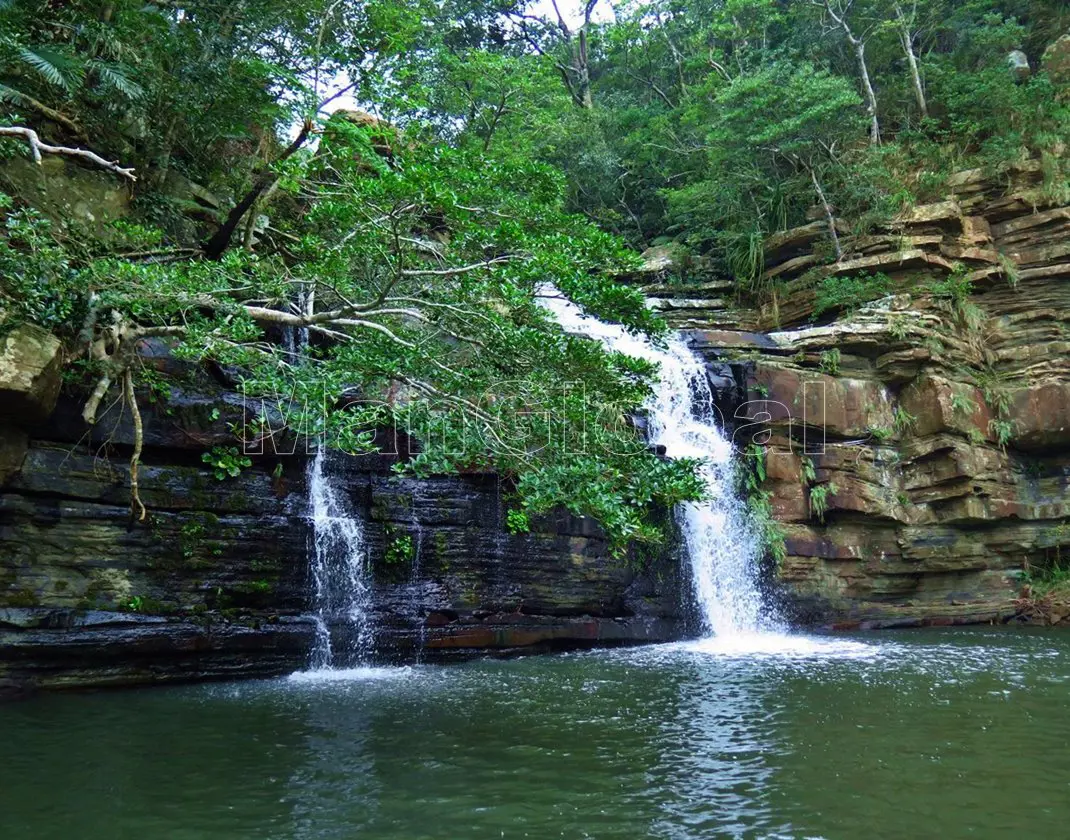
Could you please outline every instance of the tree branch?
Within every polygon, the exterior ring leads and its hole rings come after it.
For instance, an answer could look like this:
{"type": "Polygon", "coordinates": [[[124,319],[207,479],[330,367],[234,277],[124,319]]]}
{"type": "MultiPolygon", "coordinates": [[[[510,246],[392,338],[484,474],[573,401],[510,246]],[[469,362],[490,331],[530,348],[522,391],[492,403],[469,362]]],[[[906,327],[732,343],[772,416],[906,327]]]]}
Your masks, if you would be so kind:
{"type": "MultiPolygon", "coordinates": [[[[231,239],[242,218],[250,209],[261,195],[275,180],[275,175],[271,172],[258,177],[253,187],[230,212],[225,221],[205,245],[204,252],[209,259],[219,259],[230,245],[231,239]]],[[[306,119],[299,134],[286,150],[275,160],[276,164],[286,160],[302,147],[312,132],[313,124],[311,119],[306,119]]]]}
{"type": "Polygon", "coordinates": [[[85,149],[50,145],[43,142],[35,130],[24,127],[0,126],[0,137],[4,136],[21,138],[29,144],[32,157],[37,164],[42,163],[42,154],[54,154],[87,161],[99,167],[135,182],[134,168],[122,167],[116,162],[109,161],[93,152],[85,149]]]}
{"type": "Polygon", "coordinates": [[[438,277],[451,276],[465,273],[494,265],[513,261],[516,257],[512,255],[500,256],[482,262],[449,269],[407,269],[402,271],[402,275],[407,277],[434,276],[438,277]]]}
{"type": "Polygon", "coordinates": [[[23,92],[8,88],[14,101],[18,104],[29,107],[48,119],[64,127],[82,140],[88,139],[84,129],[76,122],[59,111],[48,106],[23,92]]]}

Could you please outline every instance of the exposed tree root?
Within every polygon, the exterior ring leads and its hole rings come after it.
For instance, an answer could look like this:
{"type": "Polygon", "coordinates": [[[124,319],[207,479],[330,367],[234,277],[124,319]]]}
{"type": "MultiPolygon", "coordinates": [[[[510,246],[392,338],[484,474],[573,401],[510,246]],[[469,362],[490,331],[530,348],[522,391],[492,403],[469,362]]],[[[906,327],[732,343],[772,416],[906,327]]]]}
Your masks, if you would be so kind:
{"type": "Polygon", "coordinates": [[[82,415],[84,421],[89,425],[94,425],[98,414],[100,405],[103,399],[106,395],[112,382],[110,374],[105,373],[97,382],[92,393],[84,405],[82,415]]]}
{"type": "Polygon", "coordinates": [[[146,517],[146,509],[140,498],[138,480],[138,472],[143,443],[143,428],[142,421],[136,398],[131,370],[127,367],[123,375],[123,385],[125,400],[131,411],[134,431],[134,450],[131,456],[129,464],[130,480],[131,516],[136,517],[137,521],[144,521],[146,517]]]}
{"type": "Polygon", "coordinates": [[[137,360],[137,341],[147,337],[179,334],[185,330],[179,327],[139,327],[128,322],[117,312],[112,311],[110,323],[102,327],[95,315],[87,321],[85,329],[89,334],[86,349],[90,360],[100,366],[102,372],[83,408],[82,417],[89,426],[95,425],[101,405],[113,382],[121,382],[121,400],[130,410],[133,424],[134,448],[130,461],[130,499],[131,517],[140,522],[146,519],[146,509],[140,498],[138,477],[140,460],[143,447],[143,424],[134,388],[133,367],[137,360]]]}

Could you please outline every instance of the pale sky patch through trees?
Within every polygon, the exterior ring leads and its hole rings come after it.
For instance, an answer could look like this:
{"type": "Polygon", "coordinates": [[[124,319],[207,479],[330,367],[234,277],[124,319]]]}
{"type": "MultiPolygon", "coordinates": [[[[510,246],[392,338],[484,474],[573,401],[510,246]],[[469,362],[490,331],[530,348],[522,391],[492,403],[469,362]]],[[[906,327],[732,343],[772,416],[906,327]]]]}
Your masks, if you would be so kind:
{"type": "MultiPolygon", "coordinates": [[[[373,103],[361,103],[349,93],[344,93],[331,101],[320,116],[325,118],[340,109],[375,111],[373,103]]],[[[557,8],[563,16],[567,25],[571,27],[578,27],[583,21],[583,3],[579,0],[558,0],[557,8]]],[[[321,101],[331,96],[349,84],[348,74],[342,73],[321,82],[321,89],[318,94],[321,101]]],[[[527,7],[530,14],[554,20],[557,15],[553,0],[536,0],[527,7]]],[[[609,22],[615,18],[613,4],[608,0],[600,0],[592,15],[592,20],[596,22],[609,22]]],[[[300,120],[289,128],[289,139],[295,138],[300,130],[300,120]]]]}

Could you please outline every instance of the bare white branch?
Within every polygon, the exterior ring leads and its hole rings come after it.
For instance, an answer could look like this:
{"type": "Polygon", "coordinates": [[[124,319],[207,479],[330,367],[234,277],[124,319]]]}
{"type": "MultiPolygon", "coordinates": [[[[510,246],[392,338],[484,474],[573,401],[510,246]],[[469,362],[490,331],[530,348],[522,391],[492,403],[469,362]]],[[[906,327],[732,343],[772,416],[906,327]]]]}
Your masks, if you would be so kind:
{"type": "Polygon", "coordinates": [[[132,181],[136,181],[133,168],[122,167],[116,162],[109,161],[89,150],[70,147],[56,146],[43,142],[35,130],[26,127],[0,126],[0,136],[20,137],[29,144],[32,157],[36,163],[40,164],[42,160],[42,154],[52,154],[70,157],[87,161],[95,165],[132,181]]]}

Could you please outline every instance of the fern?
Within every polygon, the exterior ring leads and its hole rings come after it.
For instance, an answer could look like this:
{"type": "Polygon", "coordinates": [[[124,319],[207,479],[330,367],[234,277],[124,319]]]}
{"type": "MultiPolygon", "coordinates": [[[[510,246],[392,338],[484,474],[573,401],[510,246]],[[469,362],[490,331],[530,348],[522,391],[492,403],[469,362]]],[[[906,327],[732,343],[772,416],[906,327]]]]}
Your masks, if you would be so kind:
{"type": "Polygon", "coordinates": [[[966,417],[971,417],[978,409],[977,403],[967,394],[957,392],[952,394],[950,403],[953,413],[957,415],[962,415],[966,417]]]}
{"type": "Polygon", "coordinates": [[[829,482],[828,484],[811,487],[809,493],[809,504],[811,516],[816,516],[823,524],[825,521],[825,515],[829,509],[829,498],[835,496],[839,489],[835,483],[829,482]]]}
{"type": "Polygon", "coordinates": [[[996,441],[1002,451],[1006,452],[1007,446],[1013,436],[1016,425],[1015,421],[1003,420],[993,418],[989,424],[989,432],[996,441]]]}
{"type": "Polygon", "coordinates": [[[94,61],[89,63],[91,68],[96,73],[101,85],[120,94],[130,101],[136,101],[144,97],[144,89],[135,82],[120,68],[122,66],[98,61],[94,61]]]}
{"type": "Polygon", "coordinates": [[[883,443],[889,440],[893,435],[893,431],[891,428],[884,426],[869,426],[868,429],[869,434],[879,443],[883,443]]]}
{"type": "Polygon", "coordinates": [[[6,85],[0,84],[0,103],[18,104],[26,101],[26,96],[19,91],[6,85]]]}
{"type": "Polygon", "coordinates": [[[893,426],[898,433],[904,434],[913,428],[916,424],[917,418],[901,406],[897,406],[893,416],[893,426]]]}
{"type": "Polygon", "coordinates": [[[69,95],[80,85],[84,72],[83,68],[70,58],[56,51],[41,47],[32,48],[20,47],[18,51],[19,56],[24,63],[30,67],[46,82],[65,91],[69,95]]]}
{"type": "Polygon", "coordinates": [[[1001,270],[1008,283],[1012,289],[1017,288],[1019,281],[1019,268],[1016,262],[1012,258],[999,251],[997,255],[1001,270]]]}

